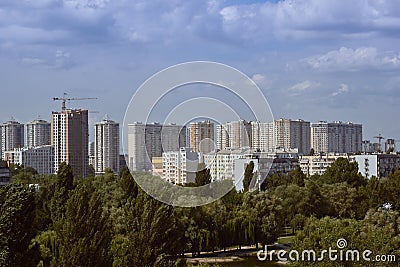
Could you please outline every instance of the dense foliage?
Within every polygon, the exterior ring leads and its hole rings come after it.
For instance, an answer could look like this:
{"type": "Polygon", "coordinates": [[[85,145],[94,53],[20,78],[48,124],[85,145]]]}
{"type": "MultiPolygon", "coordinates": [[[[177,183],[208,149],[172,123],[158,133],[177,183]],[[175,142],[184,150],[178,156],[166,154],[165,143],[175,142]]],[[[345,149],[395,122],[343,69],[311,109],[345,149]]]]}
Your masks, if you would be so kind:
{"type": "MultiPolygon", "coordinates": [[[[339,238],[344,238],[361,249],[371,245],[371,249],[383,253],[398,253],[400,241],[399,215],[400,171],[393,172],[388,178],[366,180],[353,170],[358,166],[339,159],[324,175],[306,178],[299,168],[286,175],[275,175],[267,178],[264,191],[249,190],[254,165],[249,164],[245,174],[244,192],[231,191],[221,199],[208,205],[194,208],[177,208],[162,203],[150,197],[139,188],[128,170],[123,170],[119,176],[109,173],[100,176],[83,179],[73,178],[70,165],[62,164],[57,175],[40,176],[32,170],[16,169],[12,184],[0,188],[0,266],[93,266],[187,266],[181,255],[198,255],[204,252],[251,245],[257,246],[276,242],[283,230],[289,228],[296,235],[292,246],[297,249],[321,248],[332,245],[339,238]],[[391,203],[390,210],[380,208],[385,203],[391,203]]],[[[204,185],[210,181],[209,171],[205,169],[196,176],[196,185],[204,185]]],[[[143,173],[133,173],[138,177],[143,176],[143,173]]]]}

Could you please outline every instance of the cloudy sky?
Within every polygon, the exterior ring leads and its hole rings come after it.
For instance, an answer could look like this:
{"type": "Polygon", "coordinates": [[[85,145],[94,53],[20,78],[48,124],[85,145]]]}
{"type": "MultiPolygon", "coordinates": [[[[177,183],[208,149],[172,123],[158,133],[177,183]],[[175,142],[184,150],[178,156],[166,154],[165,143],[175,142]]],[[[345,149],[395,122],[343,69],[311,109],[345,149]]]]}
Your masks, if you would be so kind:
{"type": "Polygon", "coordinates": [[[49,120],[51,110],[59,110],[61,104],[52,101],[52,97],[61,96],[65,91],[72,97],[97,97],[97,100],[77,101],[70,103],[70,107],[83,107],[100,112],[90,114],[92,122],[101,119],[106,113],[113,119],[122,123],[125,110],[135,90],[150,76],[166,67],[179,63],[196,60],[210,60],[230,65],[245,73],[257,83],[265,95],[271,107],[275,118],[285,117],[295,119],[301,118],[309,121],[328,120],[351,121],[364,124],[364,139],[370,139],[379,132],[386,137],[400,138],[399,108],[400,94],[400,7],[398,0],[287,0],[283,1],[207,0],[190,1],[124,0],[0,0],[0,85],[1,90],[0,121],[6,121],[12,116],[21,122],[33,120],[37,115],[49,120]]]}

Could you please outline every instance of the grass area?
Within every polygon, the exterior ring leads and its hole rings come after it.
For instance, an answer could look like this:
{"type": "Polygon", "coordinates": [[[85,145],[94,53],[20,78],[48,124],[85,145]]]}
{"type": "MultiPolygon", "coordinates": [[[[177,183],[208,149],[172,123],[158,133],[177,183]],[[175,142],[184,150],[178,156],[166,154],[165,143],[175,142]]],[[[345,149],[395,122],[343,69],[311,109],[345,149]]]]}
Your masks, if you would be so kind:
{"type": "Polygon", "coordinates": [[[294,235],[290,236],[288,236],[280,237],[278,238],[277,243],[284,244],[291,243],[293,241],[294,235]]]}

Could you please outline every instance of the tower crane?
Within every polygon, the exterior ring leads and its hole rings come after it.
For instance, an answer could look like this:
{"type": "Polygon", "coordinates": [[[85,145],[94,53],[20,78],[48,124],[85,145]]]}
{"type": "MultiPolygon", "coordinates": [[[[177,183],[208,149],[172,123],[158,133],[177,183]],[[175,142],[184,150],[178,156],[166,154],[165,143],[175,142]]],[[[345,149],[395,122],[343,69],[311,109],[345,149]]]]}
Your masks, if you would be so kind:
{"type": "Polygon", "coordinates": [[[83,100],[98,99],[96,98],[78,98],[72,97],[74,98],[69,98],[67,97],[67,93],[64,93],[63,97],[59,98],[61,97],[53,97],[53,101],[62,101],[62,110],[64,111],[66,108],[66,101],[77,100],[83,100]]]}
{"type": "Polygon", "coordinates": [[[385,139],[380,133],[376,136],[373,137],[377,139],[378,139],[379,146],[379,150],[381,153],[381,142],[384,138],[385,139]]]}

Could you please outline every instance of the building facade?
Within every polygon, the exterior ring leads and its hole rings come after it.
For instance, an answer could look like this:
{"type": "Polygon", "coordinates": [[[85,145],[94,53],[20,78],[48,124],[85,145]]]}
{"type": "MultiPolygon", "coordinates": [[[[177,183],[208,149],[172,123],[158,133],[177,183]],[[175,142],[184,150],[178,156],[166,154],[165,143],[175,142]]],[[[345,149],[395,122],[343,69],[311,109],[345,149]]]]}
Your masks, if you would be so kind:
{"type": "Polygon", "coordinates": [[[210,171],[210,174],[213,182],[214,181],[230,180],[234,181],[234,177],[235,161],[237,159],[243,159],[251,156],[246,149],[239,149],[235,150],[222,150],[215,153],[208,154],[204,154],[204,162],[206,166],[210,171]]]}
{"type": "Polygon", "coordinates": [[[199,157],[199,153],[191,151],[190,148],[186,148],[182,147],[177,151],[173,151],[163,152],[162,157],[162,178],[167,181],[174,184],[184,185],[188,183],[195,183],[196,172],[198,168],[199,163],[202,161],[199,157]]]}
{"type": "Polygon", "coordinates": [[[212,181],[231,180],[235,186],[236,190],[239,191],[243,190],[243,185],[244,171],[247,165],[253,160],[254,165],[254,183],[250,184],[250,188],[261,188],[261,185],[267,176],[278,173],[285,174],[295,169],[298,165],[297,150],[291,150],[287,151],[283,150],[277,150],[270,152],[260,152],[253,149],[240,149],[236,150],[226,150],[220,151],[214,154],[204,154],[204,162],[210,170],[212,181]]]}
{"type": "Polygon", "coordinates": [[[35,169],[39,174],[54,174],[54,146],[50,145],[46,145],[44,146],[40,146],[28,148],[18,148],[8,151],[4,151],[4,159],[10,164],[14,164],[26,167],[31,167],[35,169]]]}
{"type": "Polygon", "coordinates": [[[7,123],[0,124],[0,133],[1,137],[0,142],[0,156],[2,156],[3,152],[6,151],[12,150],[16,148],[20,148],[24,147],[24,125],[23,125],[13,119],[12,120],[5,122],[7,123]]]}
{"type": "Polygon", "coordinates": [[[95,124],[94,139],[94,156],[95,158],[94,163],[95,175],[103,174],[107,168],[112,170],[115,173],[119,173],[119,146],[120,142],[119,137],[119,123],[108,119],[105,119],[95,124]]]}
{"type": "Polygon", "coordinates": [[[328,154],[323,154],[308,156],[301,156],[299,157],[299,161],[300,167],[303,173],[307,176],[318,175],[322,175],[326,170],[334,162],[339,158],[346,158],[350,161],[354,161],[354,157],[353,155],[337,153],[326,153],[328,154]]]}
{"type": "Polygon", "coordinates": [[[249,148],[251,145],[251,123],[244,120],[240,120],[238,121],[228,122],[224,124],[217,127],[217,150],[234,149],[249,148]]]}
{"type": "Polygon", "coordinates": [[[163,152],[178,151],[182,147],[186,147],[186,127],[174,124],[162,125],[158,123],[146,124],[138,122],[128,125],[128,163],[131,171],[152,171],[152,166],[151,162],[153,157],[161,157],[163,152]]]}
{"type": "Polygon", "coordinates": [[[51,143],[51,124],[45,120],[37,119],[33,121],[26,124],[26,147],[30,148],[40,146],[46,145],[50,145],[51,143]]]}
{"type": "Polygon", "coordinates": [[[302,120],[279,119],[274,121],[274,142],[275,148],[292,149],[298,148],[298,154],[307,155],[310,151],[311,146],[310,141],[310,132],[311,134],[310,122],[302,120]]]}
{"type": "Polygon", "coordinates": [[[54,161],[54,171],[57,172],[60,164],[64,162],[68,163],[72,168],[75,176],[86,177],[88,173],[88,110],[80,109],[64,109],[60,112],[52,112],[51,121],[51,143],[54,147],[55,156],[54,161]]]}
{"type": "Polygon", "coordinates": [[[215,150],[215,146],[214,141],[215,143],[214,132],[215,130],[214,123],[208,120],[204,121],[190,123],[188,130],[188,140],[190,148],[195,152],[209,153],[215,150]]]}
{"type": "Polygon", "coordinates": [[[273,151],[275,149],[274,142],[274,124],[270,122],[269,123],[265,122],[260,122],[256,121],[258,122],[251,122],[251,148],[258,151],[263,152],[273,151]]]}
{"type": "Polygon", "coordinates": [[[374,176],[378,178],[386,177],[393,171],[400,168],[400,155],[396,154],[372,154],[368,155],[354,155],[355,160],[358,164],[359,173],[360,173],[365,177],[369,179],[374,176]]]}
{"type": "Polygon", "coordinates": [[[316,153],[354,153],[358,151],[362,151],[362,124],[354,124],[350,122],[345,123],[338,121],[330,123],[323,121],[311,124],[311,139],[312,147],[316,153]]]}
{"type": "Polygon", "coordinates": [[[1,187],[10,183],[10,173],[9,166],[7,162],[7,161],[0,160],[0,187],[1,187]]]}

